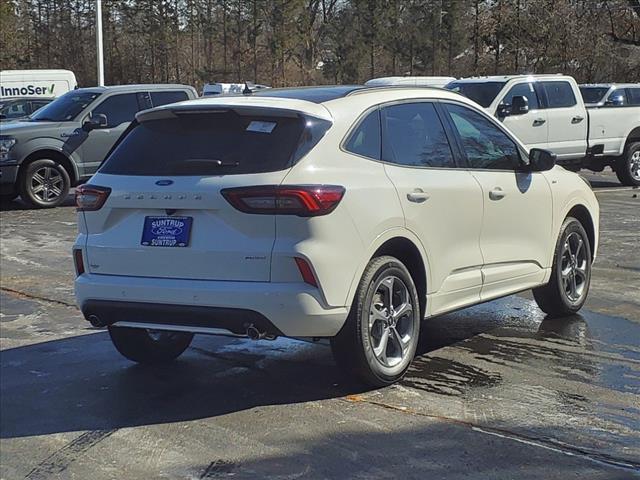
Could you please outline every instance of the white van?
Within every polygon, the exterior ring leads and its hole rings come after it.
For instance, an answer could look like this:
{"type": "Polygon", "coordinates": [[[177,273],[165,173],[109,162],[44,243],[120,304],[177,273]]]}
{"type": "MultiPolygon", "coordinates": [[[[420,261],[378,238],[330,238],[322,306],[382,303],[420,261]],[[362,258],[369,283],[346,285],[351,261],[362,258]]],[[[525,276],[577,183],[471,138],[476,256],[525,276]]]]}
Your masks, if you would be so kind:
{"type": "Polygon", "coordinates": [[[50,98],[59,96],[69,91],[77,88],[77,83],[76,78],[73,72],[68,70],[4,70],[0,72],[0,98],[9,97],[46,97],[50,98]]]}
{"type": "Polygon", "coordinates": [[[394,77],[382,77],[369,80],[364,84],[367,86],[416,86],[443,87],[449,83],[456,80],[456,77],[436,76],[396,76],[394,77]]]}

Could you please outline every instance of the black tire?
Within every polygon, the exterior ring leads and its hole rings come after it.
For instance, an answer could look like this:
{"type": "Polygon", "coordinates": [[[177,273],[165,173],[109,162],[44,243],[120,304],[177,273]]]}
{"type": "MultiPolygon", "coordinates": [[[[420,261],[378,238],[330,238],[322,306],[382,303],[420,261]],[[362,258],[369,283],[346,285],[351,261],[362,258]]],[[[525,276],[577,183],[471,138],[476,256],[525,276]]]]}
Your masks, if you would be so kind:
{"type": "Polygon", "coordinates": [[[562,225],[555,249],[551,277],[547,285],[533,289],[533,295],[540,309],[552,317],[560,317],[575,314],[584,304],[588,295],[591,275],[592,254],[587,234],[581,223],[573,217],[567,217],[562,225]],[[582,245],[572,262],[572,250],[577,248],[576,238],[580,239],[582,245]],[[570,249],[569,254],[565,252],[568,244],[570,249]],[[563,275],[563,271],[571,273],[563,275]],[[574,294],[579,292],[577,299],[574,294]]]}
{"type": "Polygon", "coordinates": [[[618,158],[615,165],[615,169],[616,175],[621,183],[626,186],[640,186],[640,142],[629,143],[625,149],[623,156],[618,158]]]}
{"type": "Polygon", "coordinates": [[[338,365],[349,373],[372,386],[379,387],[390,385],[403,377],[412,362],[419,339],[421,316],[417,290],[408,269],[396,258],[389,256],[381,256],[371,260],[367,266],[361,279],[345,324],[337,336],[331,339],[332,352],[338,365]],[[412,311],[388,316],[383,316],[395,307],[405,304],[410,305],[412,311]],[[393,292],[386,299],[382,298],[380,291],[393,292]],[[390,301],[391,309],[387,308],[387,300],[390,301]],[[383,335],[387,338],[383,348],[383,335]],[[375,318],[372,326],[369,321],[375,318]],[[376,355],[376,347],[380,353],[376,355]],[[380,357],[384,357],[385,365],[380,357]],[[374,309],[378,315],[373,315],[374,309]]]}
{"type": "Polygon", "coordinates": [[[180,356],[189,346],[193,338],[193,334],[186,332],[162,331],[153,331],[138,328],[116,327],[112,326],[108,328],[111,339],[118,352],[128,359],[135,362],[145,364],[152,364],[169,362],[180,356]]]}
{"type": "Polygon", "coordinates": [[[26,165],[20,174],[19,181],[19,192],[23,201],[33,208],[48,208],[55,207],[61,204],[66,200],[70,187],[70,179],[68,174],[64,167],[54,160],[48,159],[38,159],[26,165]]]}

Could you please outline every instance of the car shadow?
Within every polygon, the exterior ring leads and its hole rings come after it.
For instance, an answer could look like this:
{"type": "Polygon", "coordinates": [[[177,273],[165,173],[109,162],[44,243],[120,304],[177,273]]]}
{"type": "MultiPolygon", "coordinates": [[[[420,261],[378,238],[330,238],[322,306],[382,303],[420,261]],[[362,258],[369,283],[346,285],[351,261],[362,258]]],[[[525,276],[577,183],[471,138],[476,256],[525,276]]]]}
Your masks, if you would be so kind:
{"type": "MultiPolygon", "coordinates": [[[[208,418],[261,406],[290,404],[342,397],[350,394],[367,392],[368,388],[349,379],[336,366],[327,346],[282,338],[272,342],[254,342],[237,338],[197,336],[192,345],[178,361],[158,366],[144,366],[131,363],[116,353],[106,331],[6,349],[0,353],[0,438],[12,438],[72,431],[112,430],[121,428],[208,418]]],[[[431,361],[428,353],[506,325],[503,311],[488,313],[481,309],[470,313],[448,315],[429,320],[422,332],[418,360],[423,363],[431,361]]],[[[425,375],[444,375],[448,369],[455,375],[456,364],[440,364],[434,372],[426,371],[425,375]]],[[[540,321],[523,326],[534,335],[539,333],[540,321]]]]}
{"type": "MultiPolygon", "coordinates": [[[[15,199],[8,201],[0,201],[0,211],[32,210],[33,208],[29,206],[25,203],[19,197],[15,199]]],[[[63,207],[75,207],[75,200],[74,193],[70,192],[65,200],[58,208],[63,207]]]]}

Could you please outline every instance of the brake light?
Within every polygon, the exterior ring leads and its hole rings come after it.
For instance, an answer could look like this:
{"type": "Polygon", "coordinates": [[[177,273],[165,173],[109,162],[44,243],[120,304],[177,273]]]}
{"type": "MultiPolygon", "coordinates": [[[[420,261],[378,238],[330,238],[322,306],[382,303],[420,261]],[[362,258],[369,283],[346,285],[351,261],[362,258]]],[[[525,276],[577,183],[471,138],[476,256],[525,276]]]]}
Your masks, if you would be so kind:
{"type": "Polygon", "coordinates": [[[83,254],[81,249],[74,249],[73,252],[73,256],[76,273],[77,277],[78,276],[82,275],[85,271],[83,258],[83,254]]]}
{"type": "Polygon", "coordinates": [[[322,185],[283,186],[255,186],[223,189],[221,193],[232,206],[241,212],[256,214],[272,214],[304,216],[305,217],[326,215],[335,209],[343,197],[345,192],[344,186],[322,185]]]}
{"type": "Polygon", "coordinates": [[[111,192],[111,188],[86,184],[76,187],[75,194],[76,207],[78,211],[94,211],[98,210],[103,206],[111,192]]]}
{"type": "Polygon", "coordinates": [[[308,261],[302,258],[298,257],[294,257],[294,258],[304,282],[313,286],[318,287],[317,281],[314,274],[308,261]]]}

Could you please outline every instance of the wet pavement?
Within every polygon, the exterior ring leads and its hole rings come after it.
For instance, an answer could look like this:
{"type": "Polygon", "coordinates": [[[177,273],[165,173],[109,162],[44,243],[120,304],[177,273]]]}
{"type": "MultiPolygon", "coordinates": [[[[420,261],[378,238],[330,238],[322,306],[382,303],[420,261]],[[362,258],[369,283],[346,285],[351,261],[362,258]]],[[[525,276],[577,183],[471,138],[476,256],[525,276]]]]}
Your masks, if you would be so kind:
{"type": "Polygon", "coordinates": [[[418,356],[405,379],[393,387],[370,391],[345,379],[334,364],[327,346],[286,339],[256,342],[236,338],[198,336],[186,354],[168,367],[147,367],[131,364],[116,353],[105,332],[91,328],[75,309],[72,292],[73,268],[68,254],[76,231],[73,207],[44,211],[21,210],[19,202],[4,206],[0,214],[0,349],[0,477],[6,479],[93,478],[244,478],[615,479],[640,478],[640,207],[639,190],[621,189],[607,174],[591,176],[602,206],[601,245],[587,307],[574,317],[547,320],[528,294],[513,296],[429,320],[423,328],[418,356]]]}

